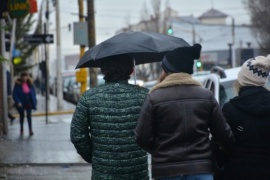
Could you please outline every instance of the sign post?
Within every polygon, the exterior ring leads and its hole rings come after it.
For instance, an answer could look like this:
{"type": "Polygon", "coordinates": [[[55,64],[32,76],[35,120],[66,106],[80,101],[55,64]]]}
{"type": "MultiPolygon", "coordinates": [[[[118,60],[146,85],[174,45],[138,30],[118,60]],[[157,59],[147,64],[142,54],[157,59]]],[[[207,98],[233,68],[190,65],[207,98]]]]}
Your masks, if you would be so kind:
{"type": "MultiPolygon", "coordinates": [[[[53,34],[33,34],[31,35],[24,35],[24,42],[31,44],[49,44],[54,42],[53,34]]],[[[48,124],[48,93],[47,89],[48,85],[48,76],[47,71],[48,73],[47,60],[47,56],[45,52],[45,74],[44,73],[45,79],[45,90],[46,88],[45,95],[45,102],[46,124],[48,124]]],[[[45,51],[46,51],[46,45],[45,47],[45,51]]]]}

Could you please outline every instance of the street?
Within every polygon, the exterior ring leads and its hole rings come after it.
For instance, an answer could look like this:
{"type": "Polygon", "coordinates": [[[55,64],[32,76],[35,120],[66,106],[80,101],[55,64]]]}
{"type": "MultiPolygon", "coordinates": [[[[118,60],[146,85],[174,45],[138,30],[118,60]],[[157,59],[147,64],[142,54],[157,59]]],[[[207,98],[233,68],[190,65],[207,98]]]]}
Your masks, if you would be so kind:
{"type": "Polygon", "coordinates": [[[4,167],[0,167],[0,179],[15,180],[81,180],[90,179],[91,173],[91,166],[87,165],[64,165],[60,166],[54,165],[41,165],[43,166],[35,165],[23,165],[19,166],[11,165],[4,167]]]}

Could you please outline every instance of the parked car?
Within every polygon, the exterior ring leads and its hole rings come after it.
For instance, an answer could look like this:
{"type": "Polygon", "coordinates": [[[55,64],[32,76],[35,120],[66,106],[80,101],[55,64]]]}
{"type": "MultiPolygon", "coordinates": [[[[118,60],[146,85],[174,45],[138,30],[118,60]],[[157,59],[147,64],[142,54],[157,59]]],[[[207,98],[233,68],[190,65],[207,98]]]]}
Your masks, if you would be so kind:
{"type": "MultiPolygon", "coordinates": [[[[74,88],[69,89],[71,95],[72,93],[74,98],[74,100],[73,98],[72,103],[76,104],[78,101],[81,95],[80,90],[80,83],[77,84],[72,87],[74,88]]],[[[98,75],[97,80],[98,86],[104,84],[105,82],[104,78],[103,80],[103,75],[98,75]]],[[[87,81],[87,90],[90,89],[90,85],[89,82],[90,80],[88,76],[87,81]]]]}
{"type": "Polygon", "coordinates": [[[232,98],[236,96],[237,94],[234,87],[237,80],[237,76],[239,71],[240,71],[241,67],[237,67],[235,68],[227,69],[222,72],[218,73],[217,72],[209,74],[210,75],[205,75],[202,77],[198,76],[194,76],[192,77],[202,82],[204,87],[212,91],[215,96],[221,107],[232,98]],[[221,78],[219,74],[224,74],[221,76],[221,78]]]}
{"type": "Polygon", "coordinates": [[[232,98],[236,96],[237,94],[236,90],[235,89],[235,84],[237,80],[238,72],[240,71],[241,67],[236,67],[238,68],[226,69],[223,73],[227,76],[223,78],[219,78],[219,76],[218,75],[218,79],[213,79],[207,78],[206,81],[208,81],[206,86],[206,84],[203,85],[207,88],[211,88],[209,89],[214,93],[218,100],[221,107],[232,98]]]}
{"type": "MultiPolygon", "coordinates": [[[[136,79],[136,85],[143,86],[144,86],[144,81],[139,79],[136,79]]],[[[129,79],[128,82],[130,84],[135,84],[135,80],[133,79],[129,79]]]]}
{"type": "MultiPolygon", "coordinates": [[[[215,96],[221,107],[232,98],[236,96],[237,95],[234,86],[237,79],[237,75],[240,70],[241,67],[236,67],[238,68],[233,68],[224,70],[221,68],[217,68],[218,71],[212,71],[212,74],[210,71],[198,73],[194,73],[192,77],[202,83],[204,87],[212,91],[215,96]],[[222,76],[219,75],[223,74],[222,75],[222,76]],[[221,71],[223,72],[218,72],[221,71]]],[[[144,87],[150,89],[159,81],[150,81],[144,83],[144,87]]]]}

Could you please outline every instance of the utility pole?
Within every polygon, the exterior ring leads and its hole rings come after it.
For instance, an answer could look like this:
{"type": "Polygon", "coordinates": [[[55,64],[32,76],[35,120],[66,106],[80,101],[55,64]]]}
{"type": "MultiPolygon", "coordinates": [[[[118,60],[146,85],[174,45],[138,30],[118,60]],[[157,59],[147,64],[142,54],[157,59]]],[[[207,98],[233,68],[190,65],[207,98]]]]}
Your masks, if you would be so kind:
{"type": "MultiPolygon", "coordinates": [[[[232,17],[232,46],[234,46],[235,42],[235,24],[234,17],[232,17]]],[[[232,59],[231,66],[232,68],[236,67],[236,66],[235,51],[233,47],[232,50],[232,59]]]]}
{"type": "MultiPolygon", "coordinates": [[[[49,88],[48,84],[49,70],[48,65],[49,67],[49,60],[48,56],[49,46],[48,44],[44,44],[45,58],[45,112],[46,120],[46,124],[48,124],[48,108],[49,92],[49,88]]],[[[47,34],[49,29],[49,0],[46,0],[46,9],[45,13],[46,21],[44,24],[44,34],[47,34]]]]}
{"type": "MultiPolygon", "coordinates": [[[[49,101],[50,97],[51,96],[48,96],[50,91],[49,90],[48,82],[49,78],[49,66],[50,62],[49,57],[49,44],[44,44],[45,46],[45,50],[46,66],[46,77],[47,81],[46,88],[47,95],[46,99],[48,99],[49,101]]],[[[46,13],[45,11],[46,20],[44,30],[45,34],[49,34],[49,12],[50,14],[49,9],[49,0],[46,0],[46,13]]]]}
{"type": "Polygon", "coordinates": [[[195,44],[196,40],[196,36],[195,32],[196,34],[194,24],[192,22],[191,26],[192,24],[192,38],[193,46],[195,44]]]}
{"type": "Polygon", "coordinates": [[[232,65],[232,46],[233,44],[232,43],[228,43],[229,49],[229,65],[230,67],[228,68],[233,68],[232,65]]]}
{"type": "MultiPolygon", "coordinates": [[[[79,73],[80,82],[77,78],[77,82],[79,82],[81,83],[80,90],[80,94],[82,94],[85,90],[86,92],[87,86],[87,75],[88,77],[87,69],[85,68],[81,68],[79,73]]],[[[82,22],[85,20],[84,11],[84,5],[83,7],[84,0],[78,0],[79,12],[79,21],[82,22]]],[[[85,46],[84,45],[80,45],[80,60],[84,54],[85,50],[85,46]]],[[[76,78],[78,77],[78,75],[76,75],[76,78]]]]}
{"type": "Polygon", "coordinates": [[[62,76],[62,66],[61,49],[61,45],[60,28],[60,19],[59,4],[60,0],[55,0],[56,25],[56,44],[57,58],[56,62],[57,76],[57,108],[58,110],[62,110],[63,108],[63,93],[62,76]]]}
{"type": "MultiPolygon", "coordinates": [[[[12,59],[12,55],[14,47],[15,41],[16,32],[16,28],[17,22],[15,17],[12,21],[12,26],[11,37],[10,46],[10,50],[9,57],[11,61],[12,59]]],[[[13,63],[10,63],[10,67],[11,83],[11,87],[14,87],[14,82],[15,84],[14,77],[14,67],[13,63]]]]}
{"type": "MultiPolygon", "coordinates": [[[[88,14],[88,36],[89,48],[94,47],[96,43],[95,36],[95,22],[94,5],[94,0],[87,0],[88,14]]],[[[91,68],[89,69],[90,75],[90,87],[96,87],[97,85],[97,76],[98,72],[96,68],[91,68]]]]}
{"type": "MultiPolygon", "coordinates": [[[[0,130],[3,134],[7,134],[8,130],[8,125],[7,120],[8,118],[7,113],[8,115],[7,100],[7,90],[6,71],[6,67],[5,62],[0,62],[0,100],[1,98],[0,105],[0,130]]],[[[5,58],[5,35],[4,29],[5,23],[4,19],[0,19],[0,51],[1,55],[5,58]]]]}

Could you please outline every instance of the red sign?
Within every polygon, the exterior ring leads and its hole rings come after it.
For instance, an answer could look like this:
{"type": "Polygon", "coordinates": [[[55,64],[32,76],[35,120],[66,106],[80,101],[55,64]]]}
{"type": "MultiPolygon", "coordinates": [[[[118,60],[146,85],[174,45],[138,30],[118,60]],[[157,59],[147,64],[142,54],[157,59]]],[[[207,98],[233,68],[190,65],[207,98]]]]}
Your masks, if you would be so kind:
{"type": "Polygon", "coordinates": [[[34,14],[32,13],[37,13],[38,11],[37,1],[35,0],[29,0],[30,7],[29,12],[29,13],[34,14]]]}

